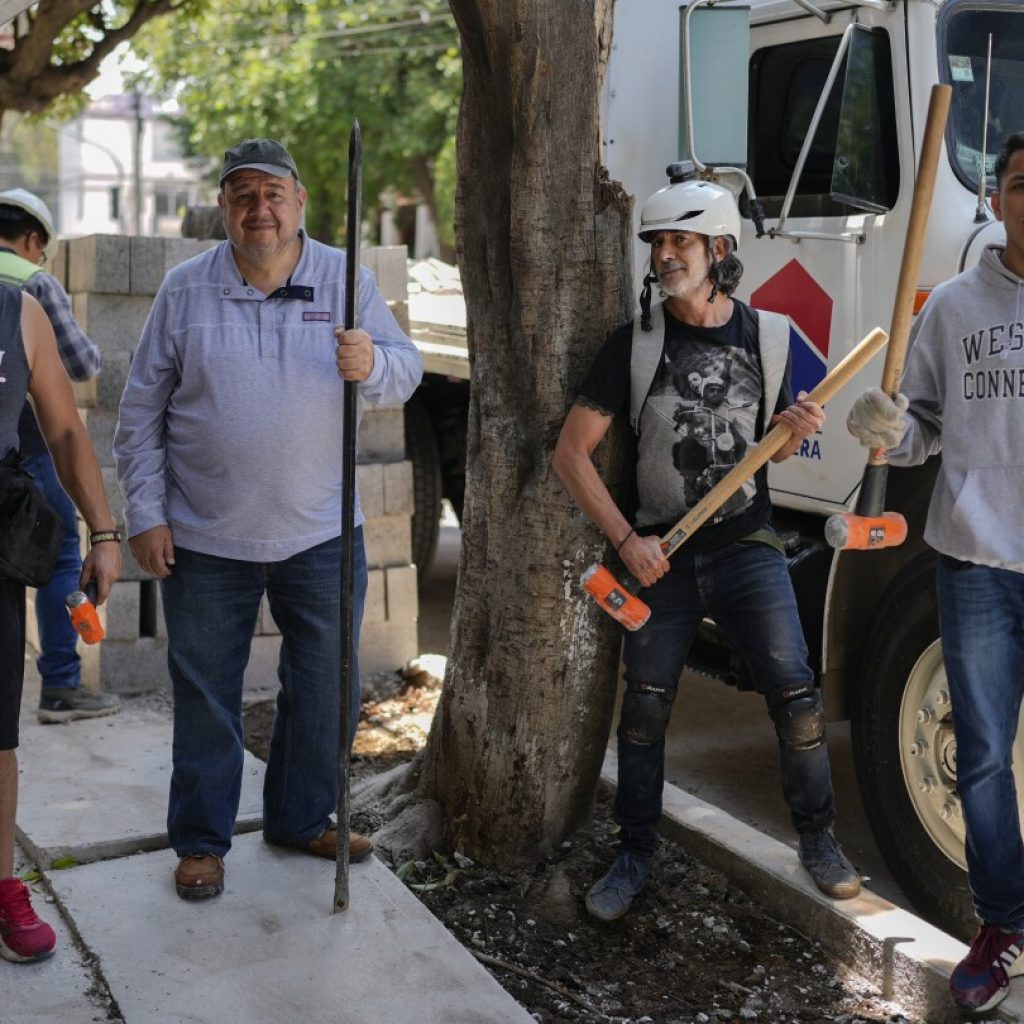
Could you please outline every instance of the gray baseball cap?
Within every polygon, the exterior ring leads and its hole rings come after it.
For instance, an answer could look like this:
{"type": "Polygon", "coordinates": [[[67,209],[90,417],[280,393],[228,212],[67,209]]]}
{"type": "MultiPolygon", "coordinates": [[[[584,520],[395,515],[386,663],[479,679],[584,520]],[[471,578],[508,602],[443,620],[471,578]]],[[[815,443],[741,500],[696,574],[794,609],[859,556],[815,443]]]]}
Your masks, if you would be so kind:
{"type": "Polygon", "coordinates": [[[294,176],[298,182],[299,176],[295,162],[285,147],[275,140],[267,139],[249,138],[226,150],[219,179],[219,185],[223,185],[225,179],[235,172],[244,169],[254,169],[278,177],[294,176]]]}

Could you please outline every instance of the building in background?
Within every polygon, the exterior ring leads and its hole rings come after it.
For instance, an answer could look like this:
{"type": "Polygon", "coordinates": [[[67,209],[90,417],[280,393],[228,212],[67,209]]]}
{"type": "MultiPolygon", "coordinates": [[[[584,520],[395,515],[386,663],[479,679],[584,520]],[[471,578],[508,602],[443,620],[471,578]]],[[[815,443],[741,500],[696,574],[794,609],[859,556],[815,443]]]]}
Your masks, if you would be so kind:
{"type": "Polygon", "coordinates": [[[178,236],[185,207],[215,201],[215,189],[201,180],[207,162],[186,159],[169,118],[150,98],[138,93],[107,95],[90,105],[81,115],[59,127],[59,192],[55,210],[59,235],[120,234],[155,236],[178,236]]]}

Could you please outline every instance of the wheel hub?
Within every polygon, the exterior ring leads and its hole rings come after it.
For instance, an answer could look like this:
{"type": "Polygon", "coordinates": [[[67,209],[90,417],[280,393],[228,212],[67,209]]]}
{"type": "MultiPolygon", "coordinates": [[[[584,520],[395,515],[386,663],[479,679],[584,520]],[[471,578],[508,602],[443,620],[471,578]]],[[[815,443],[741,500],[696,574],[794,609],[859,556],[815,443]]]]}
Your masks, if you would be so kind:
{"type": "MultiPolygon", "coordinates": [[[[942,853],[962,869],[967,870],[964,851],[965,827],[957,791],[957,745],[953,729],[951,701],[942,658],[940,641],[936,640],[925,649],[909,674],[901,703],[899,724],[901,767],[910,800],[924,829],[942,853]]],[[[1024,762],[1024,730],[1018,725],[1013,758],[1019,806],[1024,795],[1024,779],[1021,767],[1024,762]]]]}

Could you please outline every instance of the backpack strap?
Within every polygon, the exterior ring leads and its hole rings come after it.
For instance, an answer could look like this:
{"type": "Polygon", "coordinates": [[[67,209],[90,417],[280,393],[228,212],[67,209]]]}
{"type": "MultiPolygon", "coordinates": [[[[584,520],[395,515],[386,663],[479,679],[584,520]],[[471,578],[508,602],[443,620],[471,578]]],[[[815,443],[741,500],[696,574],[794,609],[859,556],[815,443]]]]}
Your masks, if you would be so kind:
{"type": "Polygon", "coordinates": [[[782,314],[757,309],[758,321],[758,335],[761,361],[763,388],[763,416],[762,430],[766,433],[780,393],[789,354],[790,324],[788,317],[782,314]]]}
{"type": "Polygon", "coordinates": [[[636,435],[639,435],[640,417],[664,351],[665,327],[663,303],[656,303],[651,310],[651,320],[652,328],[649,332],[642,329],[640,315],[634,318],[630,367],[630,425],[636,435]]]}

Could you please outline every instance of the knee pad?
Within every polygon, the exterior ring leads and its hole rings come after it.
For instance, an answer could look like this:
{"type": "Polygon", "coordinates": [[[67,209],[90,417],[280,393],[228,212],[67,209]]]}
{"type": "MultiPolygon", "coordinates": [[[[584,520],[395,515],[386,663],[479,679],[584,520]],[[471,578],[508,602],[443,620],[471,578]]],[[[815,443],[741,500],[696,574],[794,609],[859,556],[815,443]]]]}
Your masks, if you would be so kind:
{"type": "Polygon", "coordinates": [[[658,742],[664,736],[670,715],[676,689],[668,687],[659,687],[649,683],[638,683],[629,687],[624,697],[619,726],[619,737],[636,745],[649,746],[658,742]]]}
{"type": "Polygon", "coordinates": [[[825,715],[819,692],[815,687],[808,685],[795,685],[780,688],[767,695],[766,702],[779,739],[787,746],[795,750],[811,750],[821,745],[825,740],[825,715]]]}

